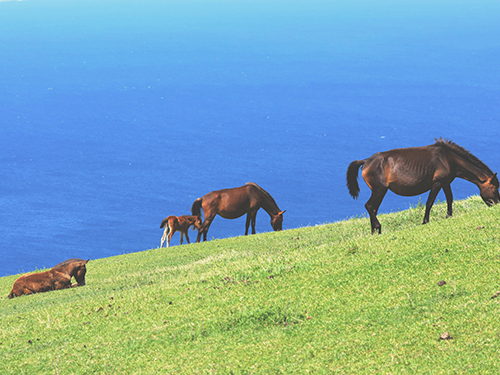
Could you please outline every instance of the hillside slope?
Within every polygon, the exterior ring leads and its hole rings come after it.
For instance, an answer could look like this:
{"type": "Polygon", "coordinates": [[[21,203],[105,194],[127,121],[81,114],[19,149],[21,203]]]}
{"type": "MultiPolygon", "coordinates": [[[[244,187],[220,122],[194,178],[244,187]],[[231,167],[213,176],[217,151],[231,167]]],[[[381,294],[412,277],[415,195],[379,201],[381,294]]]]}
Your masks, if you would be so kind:
{"type": "Polygon", "coordinates": [[[378,372],[387,373],[413,372],[420,373],[496,373],[500,371],[498,356],[500,352],[499,297],[491,298],[500,288],[499,273],[500,207],[487,208],[478,196],[454,203],[455,217],[445,220],[445,204],[434,206],[429,225],[420,225],[424,208],[420,206],[406,211],[380,216],[383,234],[371,236],[368,218],[354,219],[325,225],[146,251],[91,261],[88,265],[87,286],[11,299],[6,298],[17,275],[0,278],[0,374],[39,373],[68,374],[106,373],[150,374],[155,373],[352,373],[378,372]],[[438,340],[447,331],[452,339],[438,340]],[[439,280],[447,283],[438,287],[439,280]]]}

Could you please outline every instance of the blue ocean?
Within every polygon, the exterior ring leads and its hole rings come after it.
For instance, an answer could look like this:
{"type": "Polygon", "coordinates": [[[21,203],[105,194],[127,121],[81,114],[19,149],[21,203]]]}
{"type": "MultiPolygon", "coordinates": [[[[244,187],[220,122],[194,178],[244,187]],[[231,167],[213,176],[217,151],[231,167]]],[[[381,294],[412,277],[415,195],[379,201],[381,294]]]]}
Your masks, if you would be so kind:
{"type": "MultiPolygon", "coordinates": [[[[165,216],[189,214],[193,200],[211,191],[256,182],[273,196],[284,214],[283,229],[320,225],[363,215],[370,190],[362,180],[360,199],[352,200],[344,183],[348,163],[388,149],[433,144],[436,137],[448,138],[472,152],[494,171],[500,171],[499,141],[500,137],[500,2],[493,0],[324,1],[320,0],[142,0],[29,0],[0,2],[0,277],[48,267],[69,258],[102,258],[159,247],[163,230],[158,227],[165,216]]],[[[208,233],[209,240],[244,235],[245,218],[229,220],[216,217],[208,233]]],[[[428,196],[404,198],[389,192],[380,207],[381,213],[406,209],[428,196]]],[[[459,178],[451,186],[456,200],[479,194],[476,186],[459,178]]],[[[257,233],[272,231],[269,217],[262,209],[257,216],[257,233]]],[[[175,234],[171,245],[179,244],[180,234],[175,234]]],[[[192,242],[197,233],[189,231],[192,242]]]]}

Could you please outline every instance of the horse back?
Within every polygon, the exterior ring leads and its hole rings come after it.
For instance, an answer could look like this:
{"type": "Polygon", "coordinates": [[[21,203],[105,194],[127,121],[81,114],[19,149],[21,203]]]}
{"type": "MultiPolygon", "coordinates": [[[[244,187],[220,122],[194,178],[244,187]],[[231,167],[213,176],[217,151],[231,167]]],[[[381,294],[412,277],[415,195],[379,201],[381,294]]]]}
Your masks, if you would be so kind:
{"type": "Polygon", "coordinates": [[[191,225],[194,225],[195,221],[199,219],[198,216],[194,215],[182,215],[178,217],[177,216],[177,221],[176,225],[178,226],[177,230],[184,232],[188,230],[191,225]]]}
{"type": "Polygon", "coordinates": [[[71,258],[54,266],[50,269],[53,269],[67,266],[68,265],[75,262],[85,262],[86,264],[85,260],[78,258],[71,258]]]}
{"type": "Polygon", "coordinates": [[[175,223],[177,220],[177,216],[173,215],[171,215],[162,220],[160,227],[161,228],[165,227],[168,223],[168,225],[171,229],[172,227],[175,223]]]}
{"type": "Polygon", "coordinates": [[[232,211],[236,210],[240,211],[244,210],[246,214],[246,212],[252,208],[256,203],[260,201],[260,197],[259,193],[255,187],[251,185],[246,185],[231,189],[226,189],[220,196],[220,211],[232,211]]]}
{"type": "Polygon", "coordinates": [[[379,187],[389,189],[400,195],[409,196],[420,194],[430,189],[434,180],[449,180],[453,166],[453,162],[447,152],[441,148],[434,145],[421,147],[395,149],[383,152],[376,153],[366,160],[364,165],[362,175],[364,180],[371,189],[379,187]]]}
{"type": "Polygon", "coordinates": [[[405,170],[413,172],[415,171],[425,173],[432,172],[441,165],[447,165],[451,162],[448,153],[440,148],[430,144],[430,146],[394,149],[389,151],[379,152],[366,159],[362,170],[371,168],[381,170],[405,170]]]}
{"type": "MultiPolygon", "coordinates": [[[[201,199],[201,206],[204,212],[206,218],[218,214],[225,218],[236,218],[241,216],[248,211],[250,204],[249,198],[250,196],[249,191],[252,187],[246,185],[240,187],[223,189],[206,193],[201,199]]],[[[194,214],[197,211],[193,211],[194,214]]]]}

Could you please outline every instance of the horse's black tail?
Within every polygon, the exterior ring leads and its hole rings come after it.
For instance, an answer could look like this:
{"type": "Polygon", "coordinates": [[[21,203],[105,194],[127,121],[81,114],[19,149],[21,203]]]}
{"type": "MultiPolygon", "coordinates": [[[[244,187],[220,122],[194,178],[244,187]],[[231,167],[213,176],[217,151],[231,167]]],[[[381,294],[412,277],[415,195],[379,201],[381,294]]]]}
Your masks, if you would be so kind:
{"type": "Polygon", "coordinates": [[[351,196],[355,199],[357,199],[359,195],[360,188],[357,180],[358,178],[358,171],[361,166],[365,163],[365,160],[355,160],[349,164],[346,175],[347,187],[351,196]]]}
{"type": "Polygon", "coordinates": [[[199,198],[195,200],[191,208],[192,215],[197,215],[195,216],[201,217],[202,199],[203,198],[199,198]]]}

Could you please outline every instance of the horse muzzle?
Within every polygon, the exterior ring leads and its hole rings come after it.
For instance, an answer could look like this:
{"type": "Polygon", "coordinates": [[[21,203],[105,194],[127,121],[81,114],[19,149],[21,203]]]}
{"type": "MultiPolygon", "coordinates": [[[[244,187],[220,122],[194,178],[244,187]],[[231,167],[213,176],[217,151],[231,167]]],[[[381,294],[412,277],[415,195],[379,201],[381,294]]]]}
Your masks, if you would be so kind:
{"type": "Polygon", "coordinates": [[[490,207],[495,205],[499,203],[500,202],[496,199],[483,199],[487,206],[490,207]]]}

